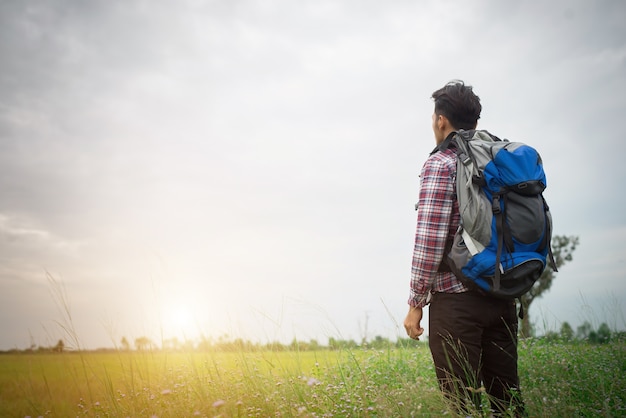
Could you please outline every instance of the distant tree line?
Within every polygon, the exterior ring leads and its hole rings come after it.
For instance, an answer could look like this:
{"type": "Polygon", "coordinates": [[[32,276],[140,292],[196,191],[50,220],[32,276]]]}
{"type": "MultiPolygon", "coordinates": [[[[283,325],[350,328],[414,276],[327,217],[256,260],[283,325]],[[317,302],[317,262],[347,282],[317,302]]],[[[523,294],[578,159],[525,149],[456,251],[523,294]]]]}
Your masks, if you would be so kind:
{"type": "MultiPolygon", "coordinates": [[[[394,341],[378,335],[372,341],[364,341],[360,344],[353,340],[346,340],[330,337],[325,345],[314,339],[307,341],[301,341],[294,338],[288,345],[277,341],[265,343],[257,343],[239,338],[232,339],[226,334],[216,339],[203,337],[198,341],[187,340],[183,341],[173,338],[163,340],[160,347],[146,337],[140,337],[134,340],[134,350],[139,351],[153,350],[174,351],[221,351],[230,352],[270,350],[275,351],[311,351],[367,348],[374,349],[386,349],[392,347],[406,347],[419,345],[420,342],[407,338],[400,338],[394,341]]],[[[129,351],[133,349],[125,336],[121,341],[120,350],[129,351]]]]}
{"type": "Polygon", "coordinates": [[[565,342],[580,341],[588,342],[592,344],[603,344],[608,343],[613,339],[617,339],[622,340],[626,339],[626,333],[622,332],[612,332],[608,325],[606,323],[602,323],[598,328],[594,330],[590,322],[586,321],[581,325],[575,331],[567,321],[563,323],[559,332],[551,331],[547,332],[543,337],[545,339],[555,341],[557,340],[565,342]]]}
{"type": "MultiPolygon", "coordinates": [[[[125,351],[134,351],[138,352],[157,351],[185,352],[194,351],[202,352],[211,351],[237,352],[246,351],[262,351],[266,350],[277,351],[308,351],[331,350],[374,349],[382,349],[410,347],[425,343],[407,338],[400,338],[394,341],[378,335],[372,341],[362,341],[360,345],[353,340],[346,340],[330,337],[325,345],[314,339],[307,341],[300,341],[294,338],[288,345],[277,341],[266,343],[257,343],[239,338],[231,339],[227,334],[216,339],[203,337],[198,341],[187,340],[181,341],[176,338],[164,339],[160,345],[145,336],[136,337],[132,344],[126,337],[122,337],[119,346],[114,348],[104,348],[90,351],[106,352],[125,351]]],[[[13,349],[5,351],[0,351],[0,353],[60,353],[73,350],[68,350],[63,340],[59,340],[56,345],[49,347],[38,346],[33,345],[25,350],[13,349]]]]}
{"type": "MultiPolygon", "coordinates": [[[[300,341],[294,338],[288,345],[277,341],[266,343],[257,343],[239,338],[232,339],[226,334],[216,339],[203,337],[198,341],[187,340],[183,341],[173,338],[163,340],[160,346],[145,336],[135,338],[132,345],[126,337],[121,338],[119,347],[90,350],[101,352],[132,351],[140,352],[151,351],[186,352],[194,351],[199,352],[219,351],[226,352],[259,351],[305,351],[366,349],[383,350],[394,348],[406,348],[426,344],[422,341],[416,341],[409,338],[399,338],[395,341],[381,336],[377,336],[368,341],[364,339],[359,343],[351,339],[347,340],[330,337],[326,345],[320,343],[314,339],[307,341],[300,341]]],[[[602,323],[597,329],[593,329],[592,325],[587,321],[574,330],[568,322],[563,323],[559,332],[549,331],[539,338],[550,341],[569,342],[581,342],[595,344],[605,344],[613,340],[626,341],[626,332],[613,332],[606,323],[602,323]]],[[[68,349],[63,340],[59,339],[54,346],[37,346],[33,344],[28,349],[11,349],[0,353],[61,353],[74,350],[68,349]]]]}
{"type": "Polygon", "coordinates": [[[5,351],[0,351],[0,353],[12,353],[16,352],[33,353],[62,353],[66,351],[66,347],[65,343],[63,339],[59,339],[55,345],[49,346],[38,346],[35,344],[31,344],[31,346],[25,349],[21,350],[17,349],[13,349],[5,351]]]}

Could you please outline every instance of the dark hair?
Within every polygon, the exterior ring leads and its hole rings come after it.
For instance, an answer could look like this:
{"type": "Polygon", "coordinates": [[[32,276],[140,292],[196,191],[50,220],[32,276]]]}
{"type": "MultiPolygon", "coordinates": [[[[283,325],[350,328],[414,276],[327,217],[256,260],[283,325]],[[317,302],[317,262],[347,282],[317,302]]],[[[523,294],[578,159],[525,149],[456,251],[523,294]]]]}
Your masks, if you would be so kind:
{"type": "Polygon", "coordinates": [[[471,86],[466,86],[461,80],[453,80],[431,95],[435,103],[435,113],[446,117],[454,128],[468,130],[475,129],[478,120],[482,109],[480,102],[480,98],[473,92],[471,86]]]}

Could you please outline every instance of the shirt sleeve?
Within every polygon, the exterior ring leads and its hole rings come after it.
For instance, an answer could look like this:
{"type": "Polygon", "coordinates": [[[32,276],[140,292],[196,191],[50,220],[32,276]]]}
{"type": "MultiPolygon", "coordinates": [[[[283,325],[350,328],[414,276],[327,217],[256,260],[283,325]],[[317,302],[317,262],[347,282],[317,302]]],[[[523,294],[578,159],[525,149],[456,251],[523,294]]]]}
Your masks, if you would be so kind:
{"type": "Polygon", "coordinates": [[[454,174],[445,163],[434,155],[427,160],[422,169],[420,177],[420,188],[417,213],[417,224],[411,274],[411,288],[409,304],[416,307],[422,307],[428,304],[430,294],[434,281],[439,273],[437,272],[443,256],[447,237],[450,230],[450,222],[454,199],[454,174]]]}

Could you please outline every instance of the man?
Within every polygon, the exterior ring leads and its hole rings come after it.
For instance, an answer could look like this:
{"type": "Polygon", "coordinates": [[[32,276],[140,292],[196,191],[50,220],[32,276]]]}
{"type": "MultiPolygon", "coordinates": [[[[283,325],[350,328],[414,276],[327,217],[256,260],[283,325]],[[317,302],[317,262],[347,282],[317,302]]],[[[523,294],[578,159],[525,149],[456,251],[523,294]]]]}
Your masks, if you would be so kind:
{"type": "Polygon", "coordinates": [[[456,199],[456,154],[449,140],[458,129],[475,130],[482,108],[479,98],[470,87],[459,81],[453,81],[433,93],[434,107],[432,126],[437,146],[427,159],[421,171],[416,233],[412,267],[409,311],[403,324],[409,337],[417,339],[425,332],[421,325],[423,307],[429,304],[429,343],[440,387],[448,399],[452,401],[460,413],[470,413],[480,406],[480,392],[487,392],[492,410],[498,413],[520,415],[524,414],[519,388],[517,365],[517,320],[514,301],[495,299],[465,287],[451,272],[443,260],[459,224],[459,211],[456,199]]]}

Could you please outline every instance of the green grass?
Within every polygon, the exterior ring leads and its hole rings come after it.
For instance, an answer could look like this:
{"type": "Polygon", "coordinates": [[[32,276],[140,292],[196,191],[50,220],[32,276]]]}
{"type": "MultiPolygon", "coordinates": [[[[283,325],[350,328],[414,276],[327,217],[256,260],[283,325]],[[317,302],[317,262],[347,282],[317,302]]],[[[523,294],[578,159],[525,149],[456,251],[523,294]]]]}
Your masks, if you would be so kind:
{"type": "MultiPolygon", "coordinates": [[[[381,350],[262,351],[169,353],[165,352],[64,353],[60,354],[0,354],[0,417],[48,416],[61,417],[216,417],[388,417],[439,416],[447,409],[436,383],[434,370],[427,345],[409,348],[381,350]]],[[[622,340],[600,345],[577,343],[562,344],[527,339],[520,344],[520,375],[523,394],[531,417],[609,417],[626,416],[626,346],[622,340]]]]}
{"type": "Polygon", "coordinates": [[[520,362],[520,377],[523,392],[533,416],[552,417],[626,417],[626,341],[618,340],[608,344],[564,343],[553,342],[547,343],[535,340],[529,340],[522,343],[520,362]]]}

